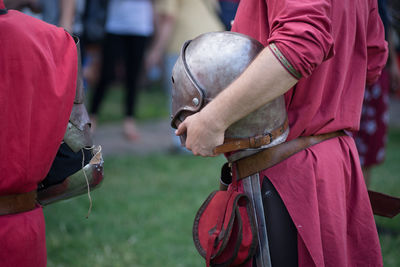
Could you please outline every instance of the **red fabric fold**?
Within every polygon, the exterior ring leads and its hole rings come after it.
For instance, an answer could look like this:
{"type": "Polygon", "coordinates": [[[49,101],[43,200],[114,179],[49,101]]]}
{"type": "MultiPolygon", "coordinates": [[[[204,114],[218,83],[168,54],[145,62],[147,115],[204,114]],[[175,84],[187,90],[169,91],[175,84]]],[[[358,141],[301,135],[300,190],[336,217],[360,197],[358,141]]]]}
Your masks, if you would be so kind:
{"type": "MultiPolygon", "coordinates": [[[[0,136],[0,195],[4,195],[27,192],[36,189],[39,182],[44,179],[49,170],[64,135],[71,111],[75,94],[77,75],[77,50],[73,38],[61,28],[56,27],[14,10],[9,10],[7,14],[0,15],[0,49],[1,53],[0,62],[0,123],[1,127],[0,136]]],[[[1,242],[0,255],[1,266],[46,266],[46,256],[44,222],[42,211],[39,207],[33,211],[14,215],[0,216],[0,238],[1,242]]]]}

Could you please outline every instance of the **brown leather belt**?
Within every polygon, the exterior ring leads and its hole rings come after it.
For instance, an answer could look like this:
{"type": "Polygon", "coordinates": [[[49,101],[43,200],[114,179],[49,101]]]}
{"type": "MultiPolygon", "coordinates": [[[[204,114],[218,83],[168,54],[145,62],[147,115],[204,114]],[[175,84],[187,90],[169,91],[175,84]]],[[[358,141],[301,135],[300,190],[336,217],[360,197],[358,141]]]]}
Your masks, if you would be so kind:
{"type": "Polygon", "coordinates": [[[347,135],[342,131],[338,131],[330,133],[312,136],[303,136],[281,144],[268,148],[250,156],[236,161],[235,163],[238,175],[237,180],[247,177],[260,171],[271,167],[275,165],[288,158],[294,154],[303,150],[311,146],[332,138],[347,135]]]}
{"type": "MultiPolygon", "coordinates": [[[[234,162],[237,172],[237,179],[239,180],[271,167],[290,157],[294,154],[311,146],[332,138],[347,135],[342,131],[335,132],[313,136],[300,137],[287,142],[282,143],[264,150],[245,158],[238,160],[234,162]]],[[[391,218],[400,213],[400,198],[387,195],[370,190],[368,190],[371,203],[374,214],[391,218]]]]}
{"type": "Polygon", "coordinates": [[[17,213],[26,212],[32,210],[36,207],[36,190],[28,192],[19,194],[17,194],[0,196],[0,216],[3,215],[13,214],[17,213]]]}

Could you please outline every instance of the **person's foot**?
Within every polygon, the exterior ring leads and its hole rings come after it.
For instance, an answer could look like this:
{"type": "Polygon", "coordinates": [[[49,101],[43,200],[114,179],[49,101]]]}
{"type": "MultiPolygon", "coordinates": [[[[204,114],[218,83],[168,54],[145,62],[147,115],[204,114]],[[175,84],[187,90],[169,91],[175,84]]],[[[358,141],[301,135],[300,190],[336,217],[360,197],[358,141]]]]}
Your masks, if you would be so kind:
{"type": "Polygon", "coordinates": [[[125,119],[123,127],[124,133],[125,136],[128,140],[133,141],[137,140],[139,138],[139,134],[134,120],[130,118],[126,118],[128,119],[125,119]]]}

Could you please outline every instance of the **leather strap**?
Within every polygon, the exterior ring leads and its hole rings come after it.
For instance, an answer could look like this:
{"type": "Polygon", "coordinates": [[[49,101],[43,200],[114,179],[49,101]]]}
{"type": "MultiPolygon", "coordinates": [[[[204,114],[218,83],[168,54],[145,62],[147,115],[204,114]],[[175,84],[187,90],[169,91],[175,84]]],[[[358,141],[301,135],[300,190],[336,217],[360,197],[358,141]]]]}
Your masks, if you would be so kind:
{"type": "MultiPolygon", "coordinates": [[[[304,149],[328,139],[346,135],[343,131],[336,132],[313,136],[301,137],[292,140],[264,150],[245,158],[239,160],[235,162],[237,170],[237,179],[239,180],[271,167],[288,158],[294,154],[304,149]]],[[[368,190],[370,200],[373,212],[376,215],[392,218],[400,213],[400,198],[395,197],[370,190],[368,190]]]]}
{"type": "Polygon", "coordinates": [[[251,175],[257,173],[262,170],[269,168],[275,165],[288,158],[294,154],[304,149],[328,139],[340,136],[347,135],[342,131],[339,131],[330,133],[312,136],[305,136],[294,139],[288,142],[285,142],[275,146],[268,148],[250,156],[239,160],[235,162],[237,169],[238,180],[242,179],[251,175]]]}
{"type": "Polygon", "coordinates": [[[400,213],[400,198],[395,197],[381,193],[370,190],[368,190],[368,192],[372,208],[375,215],[383,216],[385,217],[392,218],[396,216],[396,215],[400,213]]]}
{"type": "Polygon", "coordinates": [[[218,154],[221,153],[225,153],[244,149],[253,148],[259,148],[266,145],[270,144],[274,140],[284,133],[288,127],[288,118],[286,118],[285,122],[280,126],[269,133],[262,135],[255,136],[246,138],[229,138],[224,140],[224,144],[218,146],[214,149],[214,153],[218,154]]]}
{"type": "Polygon", "coordinates": [[[3,215],[13,214],[17,213],[26,212],[32,210],[36,207],[36,190],[25,193],[17,194],[0,196],[0,216],[3,215]]]}

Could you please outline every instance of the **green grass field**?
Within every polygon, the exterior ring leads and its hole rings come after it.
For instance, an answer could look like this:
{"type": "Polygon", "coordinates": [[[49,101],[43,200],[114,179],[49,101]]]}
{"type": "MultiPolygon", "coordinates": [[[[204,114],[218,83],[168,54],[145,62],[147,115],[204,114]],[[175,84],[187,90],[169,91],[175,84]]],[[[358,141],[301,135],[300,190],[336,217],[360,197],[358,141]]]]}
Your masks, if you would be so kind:
{"type": "Polygon", "coordinates": [[[94,204],[92,213],[88,219],[85,218],[88,206],[87,195],[68,202],[54,204],[46,208],[47,231],[49,266],[203,266],[203,262],[195,250],[191,236],[191,229],[194,216],[197,209],[208,194],[217,187],[217,177],[223,158],[206,159],[187,156],[154,155],[146,157],[112,157],[106,159],[105,168],[106,179],[102,187],[92,194],[94,204]]]}
{"type": "MultiPolygon", "coordinates": [[[[384,163],[373,170],[373,178],[371,185],[371,189],[390,194],[394,196],[400,197],[400,129],[390,129],[389,138],[387,149],[386,159],[384,163]]],[[[382,231],[379,231],[384,261],[384,266],[391,267],[396,267],[400,266],[400,215],[397,215],[395,218],[391,219],[376,216],[376,220],[378,227],[382,231]]]]}
{"type": "MultiPolygon", "coordinates": [[[[197,252],[193,244],[191,229],[195,213],[208,194],[218,187],[219,168],[224,161],[222,157],[214,158],[203,158],[186,155],[169,155],[156,154],[143,157],[135,156],[117,156],[105,158],[105,180],[102,186],[92,193],[93,207],[91,215],[86,219],[89,203],[87,195],[68,201],[54,204],[45,208],[48,256],[48,266],[144,266],[148,267],[159,266],[167,267],[186,266],[204,266],[204,261],[197,252]]],[[[386,162],[374,170],[373,175],[372,188],[384,192],[400,196],[400,129],[391,129],[386,162]]],[[[380,235],[385,266],[394,267],[400,266],[399,248],[400,244],[400,215],[393,219],[376,218],[379,227],[383,229],[380,235]]],[[[166,113],[160,106],[166,103],[162,93],[154,92],[142,92],[142,99],[158,99],[140,105],[140,119],[162,116],[166,113]]],[[[106,103],[104,114],[100,121],[106,122],[115,119],[121,119],[120,115],[113,113],[115,103],[106,103]]],[[[119,102],[118,91],[110,95],[115,100],[119,102]]]]}

